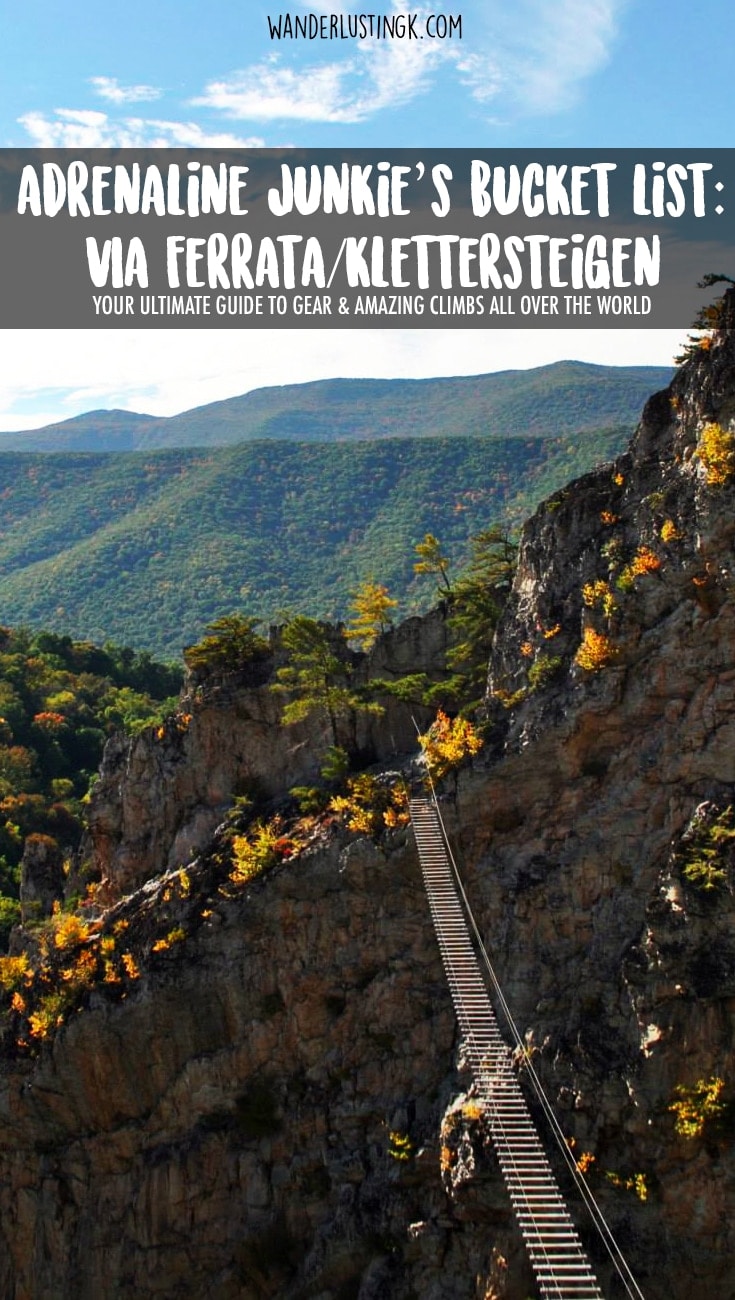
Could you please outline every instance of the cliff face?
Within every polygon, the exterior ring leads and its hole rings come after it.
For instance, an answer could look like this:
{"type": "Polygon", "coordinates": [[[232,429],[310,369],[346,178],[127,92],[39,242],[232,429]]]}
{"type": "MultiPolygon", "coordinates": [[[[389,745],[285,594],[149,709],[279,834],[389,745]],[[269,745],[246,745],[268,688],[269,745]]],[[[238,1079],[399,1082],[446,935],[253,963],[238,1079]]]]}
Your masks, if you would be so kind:
{"type": "MultiPolygon", "coordinates": [[[[127,924],[141,969],[114,997],[97,988],[34,1060],[6,1056],[0,1090],[0,1292],[15,1300],[102,1296],[486,1299],[524,1300],[534,1289],[491,1152],[455,1067],[456,1031],[430,926],[410,831],[395,831],[379,844],[335,831],[232,897],[222,895],[206,839],[247,779],[273,794],[313,775],[316,735],[278,728],[268,688],[229,683],[184,702],[180,724],[109,750],[93,808],[90,854],[115,903],[110,922],[127,924]],[[160,915],[186,932],[184,941],[155,951],[160,915]],[[183,887],[172,869],[196,852],[183,887]]],[[[559,1116],[648,1299],[732,1296],[735,917],[730,860],[735,798],[735,604],[733,600],[735,369],[735,301],[728,294],[717,334],[647,406],[629,453],[548,500],[526,528],[514,590],[497,634],[490,671],[487,748],[451,785],[444,801],[470,898],[508,999],[559,1116]],[[688,1138],[675,1129],[675,1088],[724,1079],[720,1110],[688,1138]]],[[[436,666],[443,650],[443,622],[408,624],[375,650],[374,673],[436,666]]],[[[364,726],[361,742],[383,764],[413,747],[408,710],[364,726]]]]}
{"type": "Polygon", "coordinates": [[[735,388],[735,296],[725,298],[721,332],[680,371],[669,390],[650,399],[628,454],[547,501],[526,529],[514,591],[497,636],[489,685],[507,704],[530,684],[529,694],[508,710],[491,705],[496,726],[495,751],[460,780],[455,830],[501,980],[569,1135],[596,1158],[589,1177],[613,1215],[621,1214],[631,1260],[646,1295],[732,1294],[733,1080],[733,995],[735,991],[735,914],[730,843],[735,787],[735,607],[733,603],[733,423],[735,388]],[[724,1112],[698,1136],[686,1138],[675,1132],[676,1087],[724,1079],[724,1112]],[[602,1172],[646,1178],[647,1198],[606,1188],[602,1172]],[[718,865],[722,879],[688,877],[686,868],[697,861],[718,865]],[[580,642],[599,657],[594,668],[580,666],[580,642]],[[561,661],[545,669],[534,691],[534,667],[546,657],[561,661]]]}
{"type": "MultiPolygon", "coordinates": [[[[3,1265],[0,1292],[8,1296],[266,1296],[281,1294],[356,1293],[364,1274],[375,1279],[364,1293],[378,1295],[407,1224],[423,1217],[416,1170],[404,1179],[399,1163],[388,1155],[389,1131],[435,1132],[451,1060],[453,1028],[436,960],[417,906],[412,854],[399,844],[386,853],[360,842],[347,848],[332,845],[252,886],[246,901],[227,902],[195,874],[193,895],[175,917],[196,933],[179,947],[155,958],[124,1000],[111,1003],[100,993],[62,1030],[38,1062],[4,1076],[1,1100],[3,1265]]],[[[160,907],[165,881],[123,912],[139,926],[160,907]]]]}

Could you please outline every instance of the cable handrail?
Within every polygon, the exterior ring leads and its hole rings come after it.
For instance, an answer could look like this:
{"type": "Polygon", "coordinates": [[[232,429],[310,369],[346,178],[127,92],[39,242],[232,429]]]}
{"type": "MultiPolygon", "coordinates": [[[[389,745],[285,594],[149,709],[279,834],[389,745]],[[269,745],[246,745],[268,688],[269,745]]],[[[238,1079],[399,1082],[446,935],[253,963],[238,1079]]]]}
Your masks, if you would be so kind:
{"type": "MultiPolygon", "coordinates": [[[[442,853],[446,861],[448,885],[453,886],[464,924],[470,955],[476,966],[477,976],[481,980],[481,971],[467,930],[469,926],[499,1004],[508,1024],[515,1045],[522,1057],[533,1089],[550,1124],[552,1132],[581,1197],[603,1242],[617,1273],[630,1300],[645,1300],[620,1247],[582,1172],[577,1165],[516,1024],[484,944],[467,896],[452,849],[431,778],[428,773],[429,799],[411,799],[411,814],[420,857],[421,851],[417,829],[417,816],[422,808],[430,811],[442,853]]],[[[445,953],[440,917],[436,914],[431,897],[429,878],[425,869],[424,878],[445,967],[452,988],[451,966],[445,953]]],[[[511,1073],[524,1108],[526,1104],[515,1075],[511,1073]]],[[[428,851],[436,864],[436,844],[428,851]]],[[[538,1138],[529,1113],[528,1123],[532,1132],[538,1138]]],[[[505,1138],[512,1162],[513,1157],[510,1140],[505,1138]]],[[[488,1091],[479,1078],[478,1084],[482,1093],[488,1091]]],[[[488,1008],[494,1022],[494,1013],[488,997],[488,1008]]],[[[504,1046],[510,1065],[510,1048],[504,1046]]],[[[486,1102],[492,1104],[490,1097],[485,1097],[486,1102]]],[[[487,991],[483,982],[482,987],[487,997],[487,991]]],[[[543,1291],[545,1284],[538,1279],[543,1291]]],[[[547,1286],[545,1294],[552,1295],[547,1286]]],[[[499,1035],[496,1021],[493,1026],[499,1035]]],[[[451,990],[456,1003],[455,990],[451,990]]],[[[531,1221],[536,1222],[531,1211],[531,1221]]]]}

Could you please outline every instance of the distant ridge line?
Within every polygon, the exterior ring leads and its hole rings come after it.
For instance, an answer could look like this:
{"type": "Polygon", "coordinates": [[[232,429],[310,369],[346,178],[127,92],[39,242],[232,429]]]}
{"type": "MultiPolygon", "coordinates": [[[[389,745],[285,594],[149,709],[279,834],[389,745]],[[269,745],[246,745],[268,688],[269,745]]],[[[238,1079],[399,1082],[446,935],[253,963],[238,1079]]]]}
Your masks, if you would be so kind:
{"type": "Polygon", "coordinates": [[[298,384],[264,387],[163,418],[125,410],[95,410],[35,429],[0,433],[0,451],[65,452],[112,452],[223,446],[263,439],[314,442],[359,441],[400,437],[503,435],[514,437],[569,434],[618,425],[635,426],[643,404],[651,392],[667,386],[673,373],[672,367],[618,367],[563,360],[545,366],[477,375],[420,379],[324,379],[298,384]]]}

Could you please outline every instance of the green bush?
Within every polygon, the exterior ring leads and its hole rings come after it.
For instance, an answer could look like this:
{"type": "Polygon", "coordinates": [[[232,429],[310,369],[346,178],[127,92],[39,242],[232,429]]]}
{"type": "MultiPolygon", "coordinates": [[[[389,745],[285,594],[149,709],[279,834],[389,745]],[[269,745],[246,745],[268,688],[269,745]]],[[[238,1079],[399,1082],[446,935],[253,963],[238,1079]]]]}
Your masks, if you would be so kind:
{"type": "Polygon", "coordinates": [[[16,899],[0,895],[0,947],[4,950],[7,946],[11,929],[20,922],[20,904],[16,899]]]}
{"type": "Polygon", "coordinates": [[[189,669],[210,671],[217,670],[225,672],[238,671],[250,664],[263,660],[269,651],[268,643],[255,630],[259,621],[236,613],[219,617],[207,626],[207,634],[201,641],[184,649],[184,660],[189,669]]]}
{"type": "Polygon", "coordinates": [[[711,810],[706,809],[697,817],[691,830],[684,836],[677,856],[684,880],[696,889],[708,893],[725,889],[730,879],[730,858],[735,846],[735,813],[731,805],[714,817],[711,810]]]}
{"type": "Polygon", "coordinates": [[[530,667],[528,673],[528,680],[530,688],[535,691],[544,687],[554,676],[563,664],[560,656],[553,656],[541,654],[530,667]]]}
{"type": "Polygon", "coordinates": [[[691,1086],[679,1085],[674,1089],[674,1099],[667,1108],[675,1117],[675,1129],[678,1134],[688,1139],[694,1139],[703,1135],[706,1124],[710,1121],[719,1117],[725,1112],[725,1104],[720,1100],[725,1087],[725,1080],[713,1075],[709,1080],[701,1079],[691,1086]]]}

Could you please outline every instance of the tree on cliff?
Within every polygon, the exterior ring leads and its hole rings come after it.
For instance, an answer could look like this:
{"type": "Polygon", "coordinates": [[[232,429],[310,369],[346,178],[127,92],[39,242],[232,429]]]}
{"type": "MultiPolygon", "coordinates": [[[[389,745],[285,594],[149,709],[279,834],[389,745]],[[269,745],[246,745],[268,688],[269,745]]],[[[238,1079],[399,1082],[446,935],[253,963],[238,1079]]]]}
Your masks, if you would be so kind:
{"type": "MultiPolygon", "coordinates": [[[[682,350],[675,358],[676,364],[682,364],[697,354],[700,348],[709,349],[712,332],[720,328],[725,304],[726,291],[712,302],[699,308],[692,322],[692,328],[705,333],[695,335],[689,334],[682,350]]],[[[735,286],[735,279],[723,273],[706,273],[696,286],[705,290],[719,284],[735,286]]]]}
{"type": "Polygon", "coordinates": [[[417,572],[438,574],[442,584],[440,588],[448,614],[447,625],[450,635],[450,644],[446,654],[445,670],[439,681],[423,672],[372,682],[373,691],[400,699],[406,703],[466,712],[477,706],[484,692],[493,636],[511,587],[516,564],[518,548],[501,526],[495,525],[471,537],[472,554],[467,566],[451,584],[448,577],[449,561],[438,539],[429,534],[415,549],[422,559],[414,567],[417,572]]]}
{"type": "Polygon", "coordinates": [[[449,627],[456,640],[447,656],[448,665],[465,680],[462,693],[465,697],[483,693],[494,632],[511,586],[516,565],[518,548],[500,526],[494,526],[477,534],[471,539],[472,553],[469,564],[453,586],[449,627]]]}
{"type": "Polygon", "coordinates": [[[442,550],[440,541],[432,534],[427,533],[422,542],[415,545],[415,551],[419,558],[414,564],[414,573],[419,574],[437,574],[439,581],[439,591],[448,595],[452,592],[447,573],[449,566],[449,560],[442,550]]]}
{"type": "Polygon", "coordinates": [[[353,617],[344,631],[348,639],[357,642],[364,651],[371,649],[378,637],[388,629],[392,621],[391,612],[399,603],[389,595],[387,587],[370,578],[362,584],[353,595],[351,608],[353,617]]]}
{"type": "Polygon", "coordinates": [[[268,644],[255,630],[258,620],[235,612],[221,617],[209,624],[201,641],[184,649],[184,659],[187,667],[193,670],[212,669],[223,671],[234,671],[241,668],[246,664],[264,656],[268,650],[268,644]]]}
{"type": "Polygon", "coordinates": [[[273,690],[291,697],[283,708],[283,722],[288,725],[302,721],[314,713],[323,713],[329,721],[333,744],[339,746],[338,722],[344,717],[353,721],[357,713],[382,713],[380,706],[364,699],[349,685],[350,663],[337,654],[334,632],[326,625],[303,615],[296,615],[281,631],[281,644],[288,656],[288,663],[278,670],[273,690]]]}

